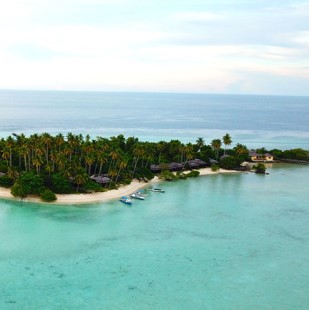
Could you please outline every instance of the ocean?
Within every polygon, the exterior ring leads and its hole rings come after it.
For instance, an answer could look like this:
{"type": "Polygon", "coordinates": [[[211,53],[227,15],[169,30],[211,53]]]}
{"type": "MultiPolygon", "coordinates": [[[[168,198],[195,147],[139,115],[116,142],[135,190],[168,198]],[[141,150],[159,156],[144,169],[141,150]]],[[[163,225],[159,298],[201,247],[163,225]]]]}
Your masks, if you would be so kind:
{"type": "Polygon", "coordinates": [[[260,96],[187,94],[147,93],[70,92],[64,91],[0,91],[0,137],[6,137],[14,132],[29,135],[36,132],[65,133],[69,132],[87,134],[93,137],[100,136],[108,137],[120,134],[137,137],[141,140],[157,141],[164,140],[178,139],[184,142],[194,142],[199,137],[203,137],[208,144],[213,139],[222,138],[227,132],[232,136],[233,144],[241,143],[246,145],[250,148],[264,147],[269,148],[287,149],[301,147],[309,150],[309,97],[260,96]]]}
{"type": "MultiPolygon", "coordinates": [[[[132,207],[127,207],[116,199],[109,202],[85,205],[58,205],[38,204],[0,199],[0,272],[1,276],[0,309],[139,309],[290,310],[304,310],[309,308],[308,282],[309,276],[309,203],[309,166],[285,164],[268,165],[269,176],[246,173],[214,175],[160,184],[165,190],[165,194],[149,192],[145,201],[135,201],[132,207]]],[[[235,142],[245,143],[250,147],[290,148],[301,147],[308,149],[308,97],[229,96],[215,95],[150,94],[0,91],[0,133],[5,137],[13,132],[30,134],[34,132],[69,132],[107,136],[122,134],[138,137],[142,140],[180,139],[186,143],[202,136],[208,142],[229,132],[235,142]]]]}

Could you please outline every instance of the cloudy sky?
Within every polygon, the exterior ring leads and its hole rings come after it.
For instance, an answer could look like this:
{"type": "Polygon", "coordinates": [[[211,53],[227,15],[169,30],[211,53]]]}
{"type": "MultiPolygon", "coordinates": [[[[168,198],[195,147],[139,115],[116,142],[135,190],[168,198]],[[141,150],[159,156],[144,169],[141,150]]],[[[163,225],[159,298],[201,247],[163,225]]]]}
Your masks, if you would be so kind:
{"type": "Polygon", "coordinates": [[[157,91],[256,94],[309,95],[309,1],[292,0],[100,0],[0,0],[0,89],[56,89],[79,90],[124,91],[157,91]]]}

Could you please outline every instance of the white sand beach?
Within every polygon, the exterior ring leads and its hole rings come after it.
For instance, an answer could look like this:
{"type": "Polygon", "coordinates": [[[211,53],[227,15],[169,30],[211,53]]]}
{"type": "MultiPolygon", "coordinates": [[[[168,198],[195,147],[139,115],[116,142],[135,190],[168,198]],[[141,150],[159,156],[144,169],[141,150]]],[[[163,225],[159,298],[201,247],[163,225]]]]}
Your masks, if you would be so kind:
{"type": "MultiPolygon", "coordinates": [[[[148,182],[141,182],[134,180],[128,185],[119,187],[119,189],[115,190],[111,190],[104,192],[85,194],[57,194],[57,201],[48,204],[67,204],[71,205],[78,204],[84,204],[97,203],[119,198],[123,196],[129,195],[137,191],[146,187],[151,186],[162,181],[156,176],[155,178],[148,182]]],[[[217,171],[213,171],[209,168],[199,169],[200,176],[204,176],[217,174],[234,173],[239,173],[238,171],[221,169],[217,171]]],[[[9,199],[13,199],[17,201],[21,201],[21,200],[20,198],[16,198],[11,195],[10,189],[2,188],[0,186],[0,198],[9,199]]],[[[30,196],[22,200],[23,201],[30,202],[37,202],[42,203],[41,198],[35,197],[30,196]]]]}

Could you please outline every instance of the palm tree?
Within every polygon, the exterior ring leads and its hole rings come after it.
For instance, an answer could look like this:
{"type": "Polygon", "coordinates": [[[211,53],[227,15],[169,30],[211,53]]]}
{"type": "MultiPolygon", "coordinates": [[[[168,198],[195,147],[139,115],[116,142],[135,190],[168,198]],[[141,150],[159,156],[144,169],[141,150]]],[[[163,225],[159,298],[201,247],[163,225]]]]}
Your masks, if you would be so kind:
{"type": "Polygon", "coordinates": [[[226,146],[227,146],[231,145],[232,141],[231,137],[227,132],[226,135],[223,136],[223,142],[225,147],[224,148],[224,155],[226,155],[226,146]]]}
{"type": "Polygon", "coordinates": [[[111,187],[113,178],[116,176],[117,176],[117,170],[113,167],[109,170],[108,174],[110,177],[111,178],[109,187],[111,187]]]}
{"type": "Polygon", "coordinates": [[[6,148],[8,149],[9,153],[9,165],[11,168],[12,164],[12,150],[15,143],[14,139],[10,136],[6,139],[6,148]]]}
{"type": "Polygon", "coordinates": [[[48,162],[45,167],[45,171],[48,172],[49,177],[51,174],[51,172],[55,171],[54,170],[54,166],[53,162],[48,162]]]}
{"type": "Polygon", "coordinates": [[[248,150],[246,146],[238,143],[234,149],[237,156],[238,157],[242,155],[248,154],[248,150]]]}
{"type": "Polygon", "coordinates": [[[7,176],[15,181],[18,177],[19,174],[16,168],[12,166],[13,167],[9,167],[8,169],[7,176]]]}
{"type": "Polygon", "coordinates": [[[37,175],[39,175],[40,171],[40,168],[43,162],[41,156],[38,155],[32,159],[34,160],[32,161],[34,166],[35,166],[37,171],[37,175]]]}
{"type": "Polygon", "coordinates": [[[91,171],[92,164],[93,164],[95,160],[94,161],[94,157],[90,154],[89,154],[85,156],[85,162],[87,167],[88,164],[88,175],[90,175],[91,171]]]}
{"type": "Polygon", "coordinates": [[[88,179],[88,175],[85,173],[84,169],[80,167],[80,168],[77,169],[76,174],[74,178],[74,180],[77,185],[76,192],[78,192],[80,186],[86,184],[88,179]]]}
{"type": "Polygon", "coordinates": [[[161,141],[157,143],[156,146],[156,147],[159,152],[158,160],[158,164],[160,164],[161,160],[161,154],[164,149],[166,145],[166,142],[165,141],[161,141]]]}
{"type": "Polygon", "coordinates": [[[58,134],[57,136],[56,134],[55,140],[55,144],[58,148],[58,152],[60,152],[60,150],[64,143],[64,138],[62,134],[58,134]]]}
{"type": "Polygon", "coordinates": [[[221,147],[221,143],[222,144],[220,139],[214,139],[213,141],[212,139],[211,145],[213,149],[214,150],[216,155],[216,159],[218,159],[218,154],[221,147]]]}
{"type": "Polygon", "coordinates": [[[7,162],[7,166],[9,166],[10,153],[10,149],[6,147],[2,150],[2,158],[7,162]]]}
{"type": "Polygon", "coordinates": [[[133,150],[134,160],[134,167],[133,171],[132,176],[134,176],[137,166],[139,159],[145,155],[145,151],[144,147],[142,143],[138,143],[134,146],[133,150]]]}
{"type": "Polygon", "coordinates": [[[27,171],[27,160],[28,148],[26,143],[24,143],[19,146],[18,151],[19,156],[23,157],[24,161],[25,170],[27,171]]]}
{"type": "Polygon", "coordinates": [[[41,137],[42,139],[42,141],[45,146],[45,158],[47,165],[49,162],[49,150],[52,142],[52,138],[50,134],[48,133],[43,133],[41,137]]]}
{"type": "Polygon", "coordinates": [[[198,137],[196,141],[197,151],[200,152],[202,147],[205,145],[205,142],[203,138],[202,137],[198,137]]]}
{"type": "Polygon", "coordinates": [[[118,168],[119,168],[116,178],[115,183],[119,182],[118,181],[119,176],[121,171],[122,170],[126,168],[128,163],[126,159],[122,158],[122,160],[121,158],[118,164],[118,168]]]}
{"type": "Polygon", "coordinates": [[[100,165],[99,167],[99,171],[98,174],[101,175],[103,166],[107,161],[107,154],[99,151],[97,155],[98,160],[100,165]]]}

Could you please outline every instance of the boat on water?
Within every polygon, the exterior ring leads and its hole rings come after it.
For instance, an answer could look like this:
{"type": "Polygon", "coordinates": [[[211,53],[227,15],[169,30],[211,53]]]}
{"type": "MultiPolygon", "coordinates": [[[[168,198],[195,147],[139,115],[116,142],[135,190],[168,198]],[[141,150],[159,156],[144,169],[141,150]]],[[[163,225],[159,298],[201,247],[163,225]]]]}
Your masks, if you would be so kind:
{"type": "Polygon", "coordinates": [[[165,190],[161,189],[162,188],[158,188],[154,187],[156,188],[150,188],[147,190],[155,192],[165,193],[165,190]]]}
{"type": "Polygon", "coordinates": [[[132,198],[131,200],[130,198],[126,196],[122,196],[120,199],[120,201],[126,204],[131,205],[133,201],[132,202],[132,198]]]}
{"type": "Polygon", "coordinates": [[[136,192],[130,195],[131,197],[136,199],[143,200],[145,199],[144,194],[143,196],[140,192],[136,192]]]}

